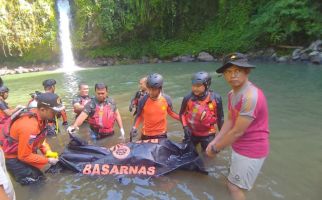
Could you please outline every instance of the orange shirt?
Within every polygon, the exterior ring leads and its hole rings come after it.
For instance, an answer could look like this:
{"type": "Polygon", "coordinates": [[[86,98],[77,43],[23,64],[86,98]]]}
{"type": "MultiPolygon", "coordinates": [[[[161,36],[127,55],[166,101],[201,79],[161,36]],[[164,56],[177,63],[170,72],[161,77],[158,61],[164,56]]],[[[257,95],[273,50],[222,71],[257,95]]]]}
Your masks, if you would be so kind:
{"type": "Polygon", "coordinates": [[[143,124],[142,131],[143,135],[152,136],[161,135],[166,133],[167,131],[167,122],[166,118],[168,113],[173,119],[179,120],[179,116],[172,109],[168,104],[166,99],[164,98],[166,97],[161,96],[160,98],[156,100],[152,100],[151,98],[148,98],[143,108],[141,113],[138,117],[136,122],[134,126],[137,128],[142,120],[143,120],[143,124]]]}
{"type": "MultiPolygon", "coordinates": [[[[42,155],[40,155],[33,151],[32,146],[33,148],[33,141],[37,135],[38,135],[45,125],[41,120],[37,111],[37,118],[28,116],[23,116],[15,121],[12,125],[10,129],[10,136],[14,139],[18,141],[18,154],[6,154],[5,157],[8,158],[17,158],[21,161],[40,169],[44,167],[48,162],[48,158],[42,155]]],[[[45,140],[39,143],[37,147],[40,149],[43,154],[44,154],[51,149],[45,140]]]]}

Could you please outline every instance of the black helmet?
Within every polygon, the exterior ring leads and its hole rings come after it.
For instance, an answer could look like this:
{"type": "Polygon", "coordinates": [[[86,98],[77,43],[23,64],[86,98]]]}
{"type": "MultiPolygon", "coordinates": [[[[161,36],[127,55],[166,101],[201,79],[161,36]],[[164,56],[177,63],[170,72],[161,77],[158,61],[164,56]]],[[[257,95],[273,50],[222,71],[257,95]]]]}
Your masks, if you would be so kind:
{"type": "Polygon", "coordinates": [[[55,85],[56,83],[57,82],[53,79],[46,79],[48,80],[44,80],[42,84],[44,87],[45,88],[51,87],[55,85]]]}
{"type": "Polygon", "coordinates": [[[147,78],[147,87],[152,88],[162,88],[163,84],[163,79],[162,75],[161,75],[157,73],[152,73],[154,74],[150,74],[147,78]]]}
{"type": "Polygon", "coordinates": [[[9,88],[4,85],[3,84],[0,88],[0,93],[2,93],[9,92],[9,88]]]}
{"type": "Polygon", "coordinates": [[[208,90],[211,84],[211,77],[208,73],[204,71],[202,71],[195,73],[192,77],[192,84],[203,84],[205,86],[206,90],[208,90]]]}

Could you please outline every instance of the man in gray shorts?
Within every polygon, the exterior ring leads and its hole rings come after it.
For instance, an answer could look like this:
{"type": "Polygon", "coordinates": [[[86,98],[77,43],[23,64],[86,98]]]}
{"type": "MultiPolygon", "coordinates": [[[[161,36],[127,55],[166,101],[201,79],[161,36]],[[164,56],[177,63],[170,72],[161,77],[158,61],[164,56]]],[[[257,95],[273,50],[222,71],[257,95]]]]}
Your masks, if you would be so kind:
{"type": "Polygon", "coordinates": [[[248,76],[252,68],[256,67],[249,64],[246,55],[239,53],[233,53],[228,55],[224,59],[223,66],[216,70],[217,73],[223,73],[225,79],[232,89],[228,94],[228,119],[224,121],[224,124],[214,140],[209,144],[206,150],[207,155],[214,156],[224,148],[230,145],[232,146],[232,151],[230,171],[227,185],[234,200],[245,200],[245,191],[251,189],[269,152],[269,139],[268,116],[268,110],[266,98],[261,90],[248,80],[248,76]]]}

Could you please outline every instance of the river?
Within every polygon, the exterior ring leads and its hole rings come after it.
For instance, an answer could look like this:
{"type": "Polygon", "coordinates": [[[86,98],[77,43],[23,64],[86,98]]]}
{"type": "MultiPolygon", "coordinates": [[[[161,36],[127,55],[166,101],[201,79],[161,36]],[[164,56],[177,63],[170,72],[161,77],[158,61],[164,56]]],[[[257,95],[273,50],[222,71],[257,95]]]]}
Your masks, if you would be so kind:
{"type": "MultiPolygon", "coordinates": [[[[265,200],[278,199],[301,200],[316,200],[321,199],[322,169],[322,125],[321,121],[322,111],[322,67],[314,65],[295,64],[257,63],[258,68],[251,72],[250,80],[264,90],[269,104],[270,122],[270,132],[271,151],[253,188],[247,195],[248,200],[265,200]]],[[[225,176],[228,172],[230,149],[226,148],[215,160],[204,158],[209,171],[209,175],[188,171],[176,171],[168,175],[158,178],[115,177],[111,176],[97,177],[90,177],[72,173],[48,174],[46,182],[41,184],[30,186],[24,186],[14,183],[17,199],[42,199],[46,200],[63,199],[157,199],[230,199],[229,194],[224,184],[225,176]]],[[[91,95],[95,82],[104,82],[109,85],[110,95],[116,102],[122,116],[126,132],[129,132],[133,119],[128,110],[129,99],[133,96],[137,88],[137,81],[143,76],[153,72],[157,72],[163,75],[165,80],[164,91],[173,98],[175,111],[179,110],[183,96],[190,91],[191,83],[190,78],[193,73],[202,70],[210,72],[213,78],[211,88],[220,93],[223,97],[225,112],[227,112],[227,99],[226,95],[229,89],[223,77],[219,77],[213,72],[221,63],[163,63],[165,64],[115,66],[103,68],[91,68],[67,74],[60,72],[47,72],[24,74],[3,77],[6,85],[10,88],[9,105],[25,104],[30,99],[29,94],[36,90],[42,91],[42,80],[53,77],[58,83],[56,87],[56,93],[60,95],[66,106],[70,124],[74,119],[71,106],[72,97],[77,93],[77,86],[79,82],[85,82],[90,85],[91,95]]],[[[169,118],[168,124],[169,138],[179,142],[183,134],[179,123],[169,118]]],[[[68,141],[67,134],[63,131],[57,138],[50,138],[49,142],[54,150],[61,152],[68,141]]],[[[118,130],[113,137],[100,141],[99,145],[110,146],[120,142],[118,130]]],[[[85,126],[80,130],[83,137],[87,134],[85,126]]]]}

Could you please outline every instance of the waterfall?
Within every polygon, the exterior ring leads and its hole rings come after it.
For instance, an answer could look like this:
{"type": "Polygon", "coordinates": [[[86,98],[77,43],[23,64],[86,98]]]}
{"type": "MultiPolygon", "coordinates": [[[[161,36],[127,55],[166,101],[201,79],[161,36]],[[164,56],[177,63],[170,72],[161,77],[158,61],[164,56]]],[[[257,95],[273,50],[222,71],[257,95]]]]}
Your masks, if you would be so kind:
{"type": "Polygon", "coordinates": [[[72,46],[70,38],[70,8],[69,1],[67,0],[57,0],[57,4],[59,15],[59,32],[60,44],[62,59],[62,70],[66,72],[74,71],[74,70],[78,68],[75,64],[72,50],[72,46]]]}

